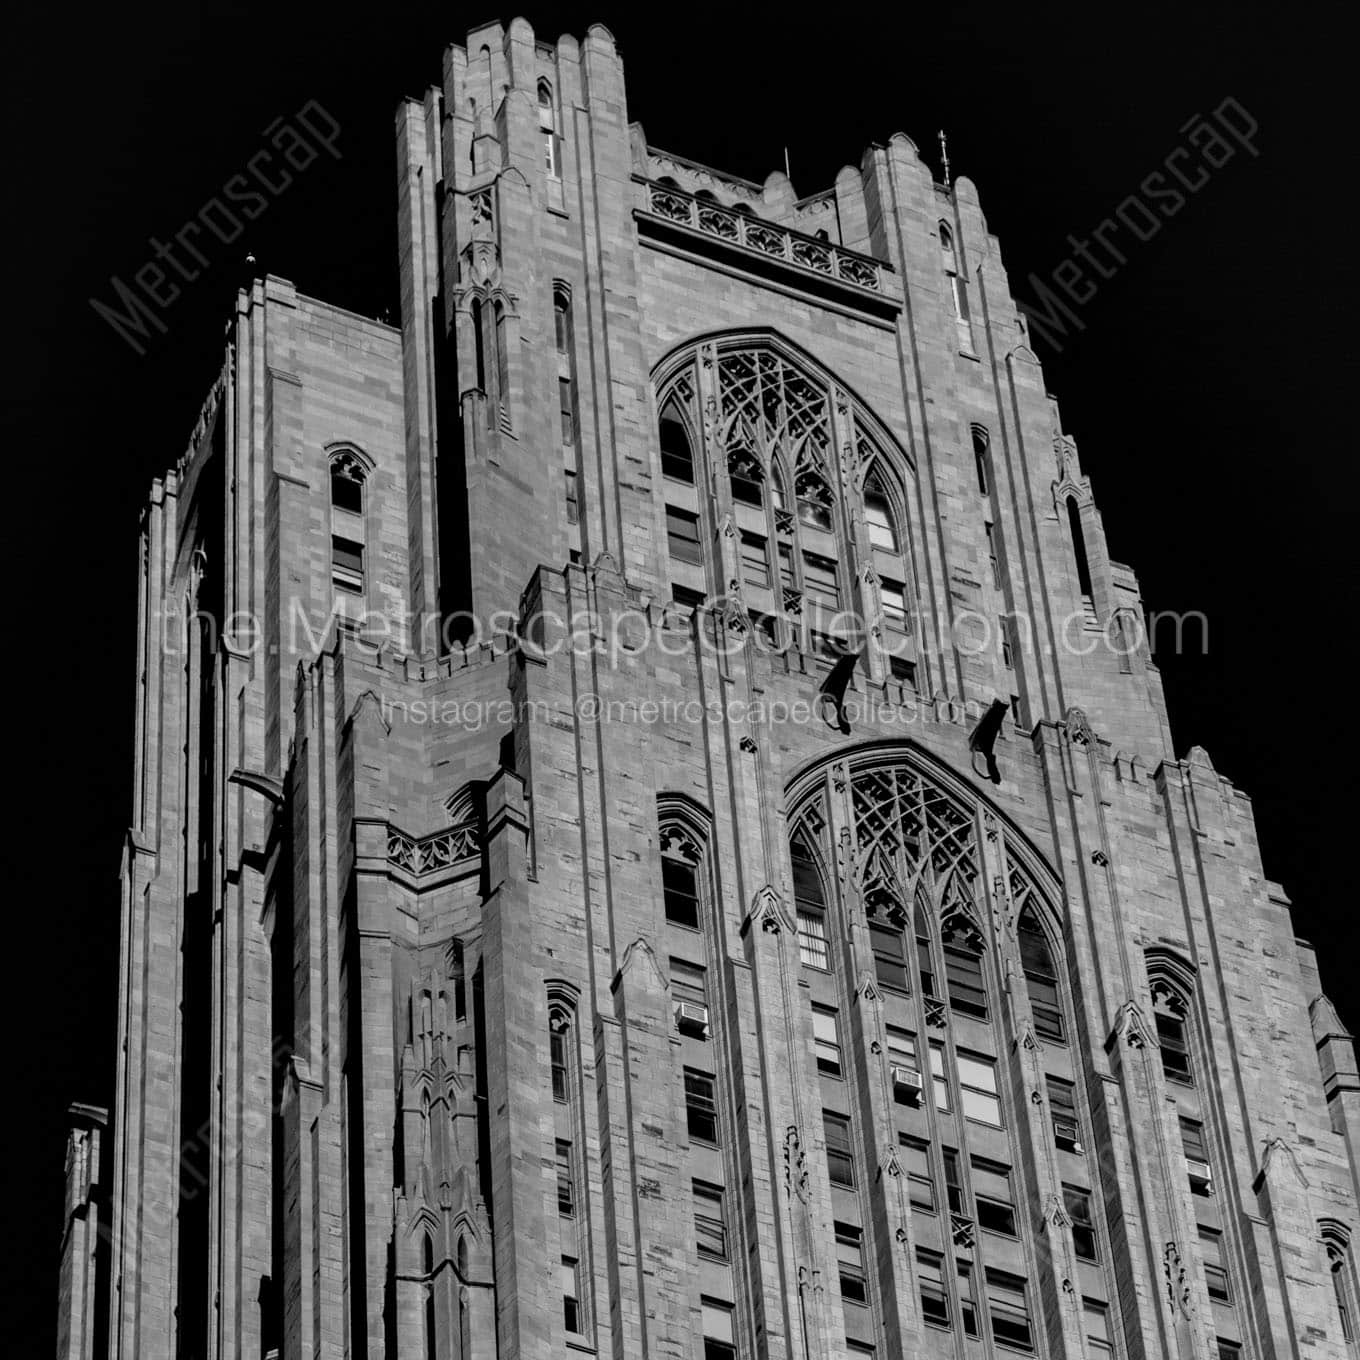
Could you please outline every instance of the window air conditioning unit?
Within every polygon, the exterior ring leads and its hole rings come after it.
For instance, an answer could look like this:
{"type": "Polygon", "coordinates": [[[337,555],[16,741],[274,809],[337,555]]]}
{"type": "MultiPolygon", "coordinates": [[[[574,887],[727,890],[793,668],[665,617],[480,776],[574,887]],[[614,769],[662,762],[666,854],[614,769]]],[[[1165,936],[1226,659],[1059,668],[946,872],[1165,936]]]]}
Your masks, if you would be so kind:
{"type": "Polygon", "coordinates": [[[676,1004],[675,1012],[677,1027],[681,1032],[706,1039],[709,1031],[709,1016],[707,1004],[700,1002],[682,1001],[676,1004]]]}
{"type": "Polygon", "coordinates": [[[1059,1118],[1055,1118],[1053,1124],[1055,1139],[1059,1147],[1077,1153],[1082,1153],[1084,1149],[1080,1141],[1078,1124],[1074,1121],[1059,1118]]]}
{"type": "Polygon", "coordinates": [[[904,1066],[892,1066],[890,1072],[895,1098],[915,1103],[919,1100],[923,1087],[923,1079],[921,1073],[912,1067],[904,1066]]]}
{"type": "Polygon", "coordinates": [[[1213,1189],[1211,1166],[1206,1162],[1193,1159],[1187,1159],[1187,1166],[1189,1178],[1192,1188],[1200,1193],[1211,1194],[1213,1189]]]}

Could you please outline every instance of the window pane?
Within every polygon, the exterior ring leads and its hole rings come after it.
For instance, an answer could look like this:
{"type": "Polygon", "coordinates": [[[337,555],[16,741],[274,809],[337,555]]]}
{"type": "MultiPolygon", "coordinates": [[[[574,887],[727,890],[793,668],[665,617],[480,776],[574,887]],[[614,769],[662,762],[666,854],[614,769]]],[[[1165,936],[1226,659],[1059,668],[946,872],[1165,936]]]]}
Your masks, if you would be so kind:
{"type": "Polygon", "coordinates": [[[718,1128],[716,1108],[716,1088],[713,1076],[687,1068],[684,1072],[684,1081],[687,1112],[687,1124],[690,1137],[699,1141],[716,1144],[718,1140],[718,1128]]]}
{"type": "Polygon", "coordinates": [[[661,458],[663,476],[691,486],[694,482],[694,473],[692,453],[686,427],[675,414],[663,413],[659,427],[661,458]]]}
{"type": "Polygon", "coordinates": [[[770,583],[770,574],[767,556],[767,540],[762,536],[742,530],[741,537],[742,571],[744,582],[759,587],[768,587],[770,583]]]}
{"type": "Polygon", "coordinates": [[[842,1295],[845,1300],[862,1304],[868,1302],[868,1289],[863,1257],[862,1234],[858,1227],[838,1222],[834,1224],[836,1240],[838,1265],[842,1295]]]}
{"type": "Polygon", "coordinates": [[[698,517],[694,514],[667,505],[666,512],[668,546],[670,555],[678,561],[694,565],[702,565],[703,559],[700,543],[698,517]]]}
{"type": "Polygon", "coordinates": [[[899,1133],[901,1156],[908,1178],[909,1197],[912,1207],[934,1213],[936,1206],[934,1183],[929,1161],[928,1144],[899,1133]]]}
{"type": "Polygon", "coordinates": [[[1081,1259],[1094,1262],[1098,1259],[1097,1242],[1092,1216],[1091,1196],[1088,1191],[1065,1185],[1063,1189],[1065,1206],[1072,1223],[1073,1240],[1077,1256],[1081,1259]]]}
{"type": "Polygon", "coordinates": [[[800,959],[803,964],[829,972],[830,962],[825,920],[823,913],[800,910],[798,916],[800,959]]]}
{"type": "Polygon", "coordinates": [[[819,1072],[829,1076],[838,1077],[842,1075],[841,1056],[837,1017],[835,1011],[820,1007],[813,1007],[813,1015],[816,1061],[819,1072]]]}
{"type": "Polygon", "coordinates": [[[1002,1165],[973,1158],[973,1186],[977,1209],[978,1224],[985,1230],[1012,1237],[1016,1235],[1016,1220],[1008,1168],[1002,1165]]]}
{"type": "Polygon", "coordinates": [[[962,1105],[966,1117],[997,1126],[1002,1124],[1001,1108],[997,1093],[995,1068],[991,1062],[959,1053],[958,1063],[962,1093],[962,1105]]]}
{"type": "Polygon", "coordinates": [[[824,1127],[827,1150],[828,1172],[833,1184],[853,1188],[855,1183],[853,1156],[851,1149],[849,1120],[841,1116],[824,1113],[824,1127]]]}
{"type": "Polygon", "coordinates": [[[923,1316],[927,1322],[939,1326],[950,1327],[950,1317],[947,1297],[945,1293],[941,1258],[933,1254],[917,1250],[917,1270],[923,1316]]]}
{"type": "Polygon", "coordinates": [[[839,607],[839,593],[835,563],[830,559],[811,553],[804,553],[804,579],[805,591],[809,598],[832,609],[839,607]]]}
{"type": "Polygon", "coordinates": [[[989,1308],[994,1336],[997,1341],[1024,1349],[1032,1349],[1033,1343],[1024,1280],[1018,1277],[990,1270],[987,1272],[989,1308]]]}
{"type": "Polygon", "coordinates": [[[987,1015],[986,993],[980,955],[954,946],[945,946],[945,955],[948,992],[951,1008],[958,1012],[982,1018],[987,1015]]]}
{"type": "Polygon", "coordinates": [[[723,1188],[696,1181],[693,1184],[693,1199],[697,1246],[700,1254],[717,1259],[727,1259],[724,1195],[723,1188]]]}
{"type": "Polygon", "coordinates": [[[949,1112],[951,1108],[950,1093],[945,1067],[943,1048],[938,1042],[932,1041],[930,1045],[930,1060],[936,1108],[943,1112],[949,1112]]]}
{"type": "Polygon", "coordinates": [[[716,1300],[703,1299],[701,1303],[702,1326],[705,1340],[711,1339],[729,1345],[733,1344],[732,1306],[716,1300]]]}
{"type": "Polygon", "coordinates": [[[565,1102],[569,1100],[568,1083],[568,1071],[566,1033],[562,1031],[550,1031],[550,1049],[552,1084],[554,1099],[558,1102],[565,1102]]]}
{"type": "Polygon", "coordinates": [[[331,474],[331,500],[334,508],[356,514],[363,514],[362,482],[354,477],[346,475],[342,472],[333,470],[331,474]]]}
{"type": "Polygon", "coordinates": [[[571,1167],[571,1143],[564,1140],[556,1140],[556,1160],[559,1213],[568,1216],[574,1215],[575,1201],[571,1167]]]}
{"type": "Polygon", "coordinates": [[[905,944],[901,929],[887,922],[871,920],[869,924],[871,946],[873,953],[877,980],[884,986],[900,992],[907,992],[907,970],[905,944]]]}
{"type": "Polygon", "coordinates": [[[663,890],[666,918],[673,923],[693,929],[699,929],[698,894],[697,874],[694,866],[682,860],[667,857],[662,860],[663,890]]]}

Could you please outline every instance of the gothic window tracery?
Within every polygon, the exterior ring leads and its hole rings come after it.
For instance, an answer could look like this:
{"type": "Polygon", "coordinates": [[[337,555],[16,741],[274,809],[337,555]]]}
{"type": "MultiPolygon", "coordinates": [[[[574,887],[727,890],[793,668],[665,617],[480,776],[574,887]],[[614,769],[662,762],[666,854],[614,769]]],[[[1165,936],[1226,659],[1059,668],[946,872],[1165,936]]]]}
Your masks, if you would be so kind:
{"type": "Polygon", "coordinates": [[[657,394],[660,458],[675,587],[698,590],[693,568],[703,566],[707,594],[720,595],[740,579],[747,607],[765,617],[788,620],[809,651],[817,637],[846,640],[881,609],[891,626],[905,633],[909,567],[905,458],[891,448],[869,415],[828,377],[795,358],[777,340],[731,337],[670,362],[657,394]],[[728,516],[746,555],[740,564],[714,561],[712,549],[728,516]],[[878,554],[887,585],[881,595],[868,588],[857,554],[878,554]],[[857,516],[866,523],[861,535],[844,532],[857,516]],[[765,559],[758,564],[746,559],[755,552],[765,559]]]}

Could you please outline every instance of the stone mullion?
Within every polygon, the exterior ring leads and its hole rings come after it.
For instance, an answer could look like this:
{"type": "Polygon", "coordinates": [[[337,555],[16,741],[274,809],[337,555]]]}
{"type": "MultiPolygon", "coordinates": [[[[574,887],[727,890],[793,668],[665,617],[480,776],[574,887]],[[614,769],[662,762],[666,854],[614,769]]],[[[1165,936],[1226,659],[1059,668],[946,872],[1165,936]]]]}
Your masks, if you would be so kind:
{"type": "MultiPolygon", "coordinates": [[[[1270,1202],[1257,1150],[1286,1130],[1270,1114],[1289,1107],[1284,1072],[1267,1064],[1253,1075],[1255,1108],[1244,1087],[1239,1053],[1229,1044],[1224,1055],[1217,1040],[1232,1032],[1229,1015],[1231,993],[1210,984],[1223,976],[1211,901],[1231,900],[1241,892],[1235,874],[1225,883],[1214,856],[1204,855],[1201,843],[1231,841],[1231,833],[1223,824],[1221,795],[1214,772],[1189,762],[1159,767],[1157,785],[1181,891],[1186,935],[1192,957],[1199,959],[1201,938],[1205,936],[1214,966],[1188,999],[1192,1013],[1186,1022],[1198,1041],[1197,1055],[1210,1054],[1214,1070],[1202,1073],[1203,1112],[1214,1143],[1218,1191],[1230,1204],[1221,1224],[1243,1335],[1258,1346],[1281,1343],[1286,1326],[1283,1318],[1316,1312],[1299,1298],[1300,1288],[1273,1249],[1259,1255],[1243,1236],[1260,1221],[1262,1196],[1270,1202]],[[1260,1293],[1288,1300],[1288,1307],[1257,1309],[1247,1306],[1254,1291],[1243,1286],[1259,1276],[1260,1293]],[[1247,1179],[1237,1170],[1244,1163],[1258,1195],[1254,1203],[1240,1192],[1247,1179]]],[[[1278,1222],[1275,1236],[1299,1234],[1312,1246],[1317,1230],[1310,1212],[1302,1222],[1278,1222]]],[[[1192,1229],[1197,1219],[1187,1189],[1181,1188],[1181,1210],[1192,1229]]],[[[1301,1065],[1316,1060],[1302,1050],[1295,1055],[1301,1065]]],[[[1274,1207],[1297,1208],[1291,1195],[1274,1207]]]]}
{"type": "MultiPolygon", "coordinates": [[[[1066,936],[1070,951],[1065,963],[1074,1004],[1074,1056],[1089,1055],[1075,1072],[1085,1111],[1102,1122],[1092,1130],[1103,1162],[1092,1191],[1101,1197],[1107,1221],[1122,1229],[1111,1237],[1113,1260],[1107,1276],[1122,1280],[1118,1307],[1132,1355],[1150,1358],[1162,1355],[1163,1344],[1156,1300],[1161,1269],[1156,1227],[1144,1213],[1151,1187],[1145,1186],[1127,1139],[1118,1137],[1118,1126],[1128,1124],[1127,1112],[1134,1108],[1123,1078],[1102,1065],[1089,1081],[1085,1068],[1101,1054],[1124,979],[1107,977],[1108,961],[1096,950],[1096,941],[1109,931],[1100,923],[1099,890],[1093,887],[1084,859],[1091,860],[1090,844],[1099,840],[1091,822],[1090,765],[1080,761],[1083,789],[1077,786],[1078,771],[1064,728],[1043,721],[1035,727],[1034,744],[1043,774],[1054,841],[1053,858],[1064,881],[1066,936]],[[1099,1105],[1087,1089],[1095,1082],[1106,1097],[1099,1105]]],[[[1042,1107],[1046,1141],[1051,1141],[1051,1117],[1045,1093],[1042,1107]]]]}
{"type": "Polygon", "coordinates": [[[937,407],[923,399],[927,389],[938,394],[943,382],[952,382],[954,326],[937,280],[939,246],[928,225],[939,216],[932,176],[905,139],[894,139],[886,151],[876,157],[874,178],[883,207],[883,243],[896,258],[906,304],[897,323],[898,360],[904,404],[916,459],[916,482],[921,511],[921,553],[927,571],[916,579],[930,591],[929,623],[920,628],[922,692],[960,693],[964,681],[957,651],[951,644],[953,613],[946,515],[938,489],[943,440],[931,417],[937,407]],[[936,337],[946,335],[947,343],[943,348],[936,337]],[[932,670],[939,689],[930,684],[932,670]]]}
{"type": "Polygon", "coordinates": [[[1074,1282],[1080,1279],[1051,1128],[1045,1119],[1042,1045],[1036,1035],[1019,949],[1015,903],[1011,895],[1009,851],[994,815],[980,811],[975,836],[979,852],[983,890],[996,950],[996,972],[1007,1003],[998,1008],[998,1023],[1005,1029],[1005,1042],[1013,1056],[1007,1067],[1016,1119],[1028,1136],[1012,1138],[1012,1148],[1031,1178],[1028,1202],[1041,1208],[1038,1219],[1016,1198],[1024,1231],[1022,1240],[1029,1263],[1047,1267],[1047,1278],[1039,1280],[1043,1294],[1053,1305],[1045,1310],[1051,1355],[1081,1360],[1085,1353],[1081,1295],[1074,1282]]]}
{"type": "Polygon", "coordinates": [[[847,928],[840,972],[848,984],[842,989],[846,1015],[858,1013],[860,1023],[850,1026],[859,1078],[859,1106],[866,1168],[872,1165],[883,1194],[867,1196],[878,1284],[873,1305],[890,1353],[904,1355],[921,1344],[921,1319],[914,1270],[915,1234],[905,1173],[899,1159],[882,999],[876,977],[859,890],[853,812],[844,769],[833,773],[828,804],[830,815],[829,832],[834,849],[835,889],[847,928]]]}
{"type": "Polygon", "coordinates": [[[715,648],[701,647],[697,660],[713,805],[718,813],[715,840],[731,848],[737,914],[723,913],[719,955],[730,963],[729,974],[739,1007],[750,1015],[725,1064],[745,1110],[746,1139],[740,1150],[748,1169],[755,1217],[760,1220],[759,1186],[768,1185],[788,1216],[787,1238],[777,1208],[767,1229],[758,1231],[761,1248],[755,1268],[742,1261],[733,1262],[747,1296],[760,1295],[770,1357],[831,1354],[824,1348],[844,1343],[828,1333],[821,1268],[806,1210],[807,1078],[798,1056],[809,1046],[799,1023],[802,1004],[796,976],[794,915],[786,901],[792,874],[787,863],[779,780],[772,768],[773,731],[727,711],[715,720],[713,710],[736,698],[751,708],[767,682],[764,662],[754,651],[745,614],[704,615],[700,627],[715,629],[715,648]],[[746,1094],[760,1091],[767,1105],[768,1124],[762,1127],[752,1114],[761,1104],[746,1094]],[[775,1187],[781,1174],[775,1142],[783,1130],[783,1194],[775,1187]],[[740,920],[739,940],[732,927],[740,920]]]}

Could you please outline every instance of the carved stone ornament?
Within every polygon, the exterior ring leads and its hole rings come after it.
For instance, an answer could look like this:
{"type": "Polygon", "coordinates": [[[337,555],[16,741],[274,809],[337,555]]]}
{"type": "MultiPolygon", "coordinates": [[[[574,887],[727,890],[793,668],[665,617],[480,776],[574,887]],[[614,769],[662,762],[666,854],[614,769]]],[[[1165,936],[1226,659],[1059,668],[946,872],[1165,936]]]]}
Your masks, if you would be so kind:
{"type": "Polygon", "coordinates": [[[1091,857],[1092,863],[1100,867],[1106,867],[1111,863],[1108,855],[1103,849],[1097,849],[1092,852],[1091,857]]]}
{"type": "Polygon", "coordinates": [[[784,1152],[786,1183],[790,1195],[803,1202],[807,1202],[808,1175],[805,1156],[797,1125],[788,1125],[784,1142],[784,1152]]]}
{"type": "Polygon", "coordinates": [[[740,749],[744,752],[750,754],[755,754],[758,750],[755,738],[749,734],[745,734],[740,740],[740,749]]]}
{"type": "Polygon", "coordinates": [[[791,924],[782,897],[772,885],[766,883],[754,895],[746,924],[757,923],[762,931],[775,934],[790,929],[791,924]]]}
{"type": "Polygon", "coordinates": [[[1179,1311],[1183,1317],[1190,1318],[1191,1289],[1189,1280],[1179,1251],[1174,1241],[1168,1241],[1165,1246],[1163,1257],[1169,1307],[1173,1313],[1179,1311]]]}
{"type": "Polygon", "coordinates": [[[1064,721],[1069,737],[1074,744],[1085,747],[1091,745],[1094,740],[1094,733],[1087,716],[1083,710],[1077,707],[1072,707],[1067,712],[1064,721]]]}

